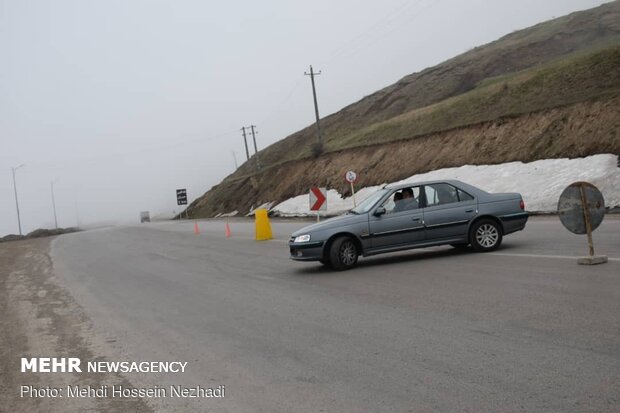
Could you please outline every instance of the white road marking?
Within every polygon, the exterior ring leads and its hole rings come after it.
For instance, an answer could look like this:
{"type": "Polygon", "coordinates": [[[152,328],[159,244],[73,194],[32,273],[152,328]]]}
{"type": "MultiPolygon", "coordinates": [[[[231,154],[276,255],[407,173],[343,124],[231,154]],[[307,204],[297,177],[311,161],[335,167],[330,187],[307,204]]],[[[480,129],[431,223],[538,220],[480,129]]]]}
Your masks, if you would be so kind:
{"type": "MultiPolygon", "coordinates": [[[[534,258],[543,258],[564,259],[568,259],[575,260],[581,257],[573,256],[551,255],[529,254],[506,253],[498,253],[494,252],[490,255],[509,256],[521,257],[534,258]]],[[[620,258],[616,258],[608,257],[608,261],[613,261],[620,262],[620,258]]]]}

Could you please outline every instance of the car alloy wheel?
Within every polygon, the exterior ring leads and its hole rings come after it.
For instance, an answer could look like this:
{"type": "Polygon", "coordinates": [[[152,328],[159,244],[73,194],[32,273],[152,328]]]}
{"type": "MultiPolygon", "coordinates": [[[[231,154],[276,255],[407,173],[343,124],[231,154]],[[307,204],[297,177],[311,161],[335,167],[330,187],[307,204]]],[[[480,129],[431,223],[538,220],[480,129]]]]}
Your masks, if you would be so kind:
{"type": "Polygon", "coordinates": [[[490,224],[484,224],[479,227],[476,232],[476,239],[478,243],[482,246],[486,248],[492,248],[497,242],[499,238],[499,233],[496,227],[490,224]]]}
{"type": "Polygon", "coordinates": [[[341,244],[339,251],[339,256],[340,260],[345,266],[350,266],[356,263],[357,257],[357,250],[355,246],[352,241],[348,240],[341,244]]]}
{"type": "Polygon", "coordinates": [[[338,237],[331,243],[329,251],[329,261],[332,268],[339,271],[349,269],[355,266],[357,262],[359,254],[358,248],[354,240],[349,237],[343,236],[345,237],[338,237]]]}
{"type": "Polygon", "coordinates": [[[485,252],[494,250],[498,248],[502,241],[502,235],[501,228],[498,223],[490,219],[483,219],[473,224],[471,229],[470,236],[471,245],[476,251],[485,252]]]}

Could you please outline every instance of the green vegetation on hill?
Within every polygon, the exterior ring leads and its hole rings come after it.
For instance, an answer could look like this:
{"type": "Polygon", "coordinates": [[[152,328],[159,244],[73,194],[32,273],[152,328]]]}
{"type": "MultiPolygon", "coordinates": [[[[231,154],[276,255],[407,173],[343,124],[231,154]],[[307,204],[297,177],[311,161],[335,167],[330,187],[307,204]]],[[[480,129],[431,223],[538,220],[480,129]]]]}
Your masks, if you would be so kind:
{"type": "Polygon", "coordinates": [[[489,82],[484,82],[476,89],[425,108],[414,110],[383,122],[379,122],[345,136],[331,137],[326,144],[327,150],[340,150],[353,147],[410,138],[487,121],[571,104],[607,95],[620,94],[620,46],[615,46],[588,55],[563,59],[545,67],[532,69],[489,82]]]}

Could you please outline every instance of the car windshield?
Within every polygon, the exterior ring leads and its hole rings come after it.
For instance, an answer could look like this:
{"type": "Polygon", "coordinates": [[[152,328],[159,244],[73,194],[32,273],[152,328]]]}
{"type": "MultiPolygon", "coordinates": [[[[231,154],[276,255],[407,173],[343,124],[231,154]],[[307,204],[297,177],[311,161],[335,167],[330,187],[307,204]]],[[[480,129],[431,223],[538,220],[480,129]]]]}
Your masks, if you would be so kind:
{"type": "Polygon", "coordinates": [[[389,190],[385,189],[382,189],[372,194],[354,208],[350,210],[351,213],[358,214],[365,213],[369,211],[389,190]]]}

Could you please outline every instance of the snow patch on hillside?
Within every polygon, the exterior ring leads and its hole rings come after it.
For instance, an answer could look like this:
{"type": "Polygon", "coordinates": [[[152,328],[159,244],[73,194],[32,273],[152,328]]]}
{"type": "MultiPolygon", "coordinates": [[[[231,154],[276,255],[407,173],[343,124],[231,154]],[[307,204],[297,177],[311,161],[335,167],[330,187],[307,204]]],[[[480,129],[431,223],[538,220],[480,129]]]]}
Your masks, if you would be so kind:
{"type": "MultiPolygon", "coordinates": [[[[556,212],[559,195],[570,184],[577,181],[586,181],[595,185],[602,192],[607,208],[620,207],[620,167],[618,167],[618,155],[601,154],[583,158],[569,159],[565,158],[541,160],[528,163],[514,162],[495,165],[469,165],[453,168],[447,168],[415,175],[394,183],[419,182],[433,180],[456,179],[470,184],[492,193],[509,192],[518,192],[522,194],[527,210],[533,212],[556,212]]],[[[307,194],[291,198],[275,206],[272,210],[282,216],[311,216],[317,213],[309,210],[309,198],[307,194]]],[[[321,211],[321,215],[337,215],[353,208],[353,197],[344,198],[336,190],[330,189],[327,193],[327,211],[321,211]]],[[[355,196],[359,202],[381,187],[381,185],[359,189],[355,196]]]]}

